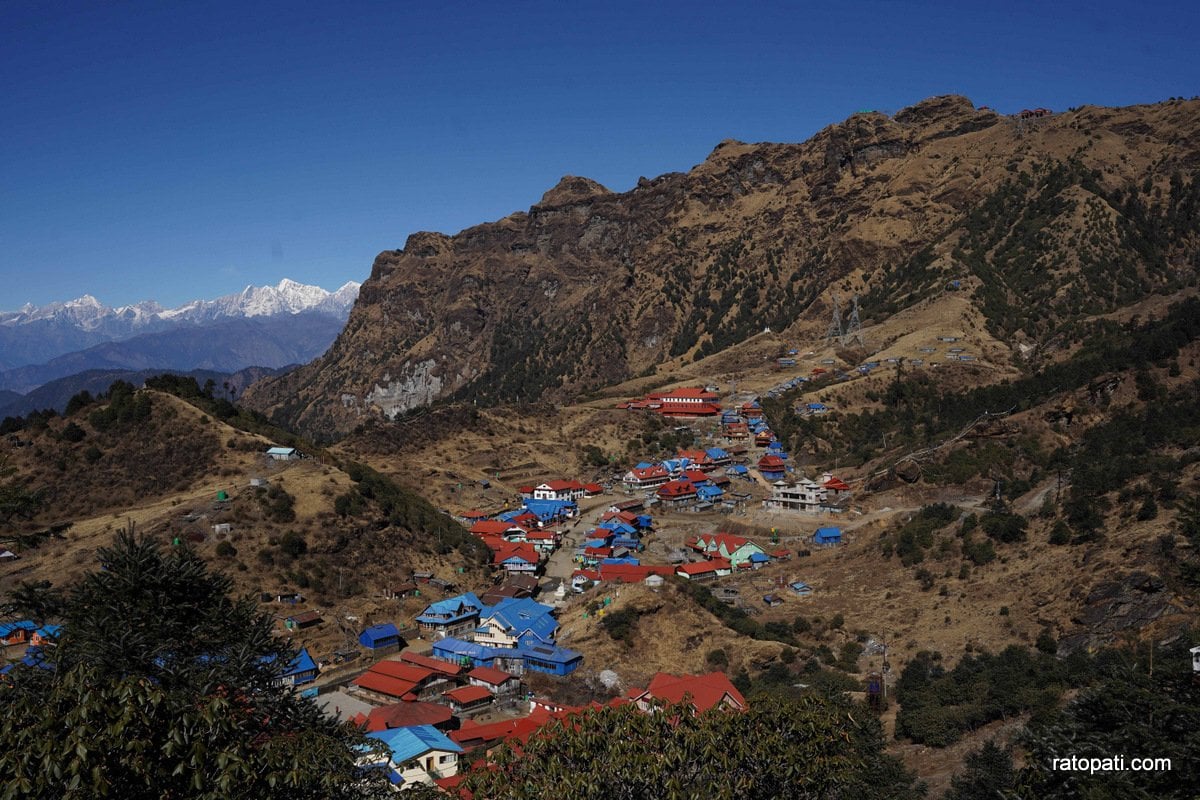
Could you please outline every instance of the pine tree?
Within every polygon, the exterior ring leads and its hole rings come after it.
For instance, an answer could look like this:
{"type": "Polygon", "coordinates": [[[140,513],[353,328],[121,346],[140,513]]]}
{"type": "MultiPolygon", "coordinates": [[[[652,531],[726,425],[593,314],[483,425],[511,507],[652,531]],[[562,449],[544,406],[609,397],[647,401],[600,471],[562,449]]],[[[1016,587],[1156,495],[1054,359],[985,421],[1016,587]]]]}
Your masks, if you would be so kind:
{"type": "Polygon", "coordinates": [[[62,639],[44,653],[53,670],[18,666],[0,688],[0,774],[6,776],[0,798],[167,798],[204,800],[285,797],[291,800],[369,796],[373,789],[357,774],[355,748],[364,741],[357,732],[325,717],[311,700],[301,698],[279,682],[281,671],[295,659],[296,651],[273,636],[271,620],[248,599],[232,599],[230,578],[209,571],[203,560],[184,546],[165,549],[130,532],[119,535],[112,547],[99,550],[101,568],[65,591],[27,585],[15,594],[15,606],[40,618],[56,613],[62,621],[62,639]]]}

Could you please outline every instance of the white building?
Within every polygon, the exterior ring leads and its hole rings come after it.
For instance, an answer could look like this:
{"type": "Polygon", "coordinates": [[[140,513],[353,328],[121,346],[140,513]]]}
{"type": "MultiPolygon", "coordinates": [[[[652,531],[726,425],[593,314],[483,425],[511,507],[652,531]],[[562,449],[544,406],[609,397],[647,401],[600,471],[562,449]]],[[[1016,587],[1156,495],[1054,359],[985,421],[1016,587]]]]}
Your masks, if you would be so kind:
{"type": "Polygon", "coordinates": [[[819,512],[822,505],[828,500],[828,490],[806,478],[791,484],[781,480],[774,483],[771,497],[764,501],[764,507],[785,510],[809,512],[819,512]]]}

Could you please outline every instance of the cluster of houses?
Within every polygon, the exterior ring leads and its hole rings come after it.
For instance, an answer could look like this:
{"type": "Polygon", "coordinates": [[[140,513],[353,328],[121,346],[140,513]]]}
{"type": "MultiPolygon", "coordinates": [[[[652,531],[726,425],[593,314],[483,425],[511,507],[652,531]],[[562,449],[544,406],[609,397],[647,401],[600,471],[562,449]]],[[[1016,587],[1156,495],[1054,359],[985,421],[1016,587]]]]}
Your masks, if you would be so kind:
{"type": "Polygon", "coordinates": [[[637,553],[645,549],[641,538],[654,527],[652,515],[637,512],[641,510],[640,500],[614,505],[602,513],[596,526],[586,533],[584,540],[575,553],[574,562],[587,567],[595,567],[601,564],[639,564],[637,553]]]}
{"type": "MultiPolygon", "coordinates": [[[[58,625],[37,623],[31,620],[19,620],[19,621],[0,623],[0,644],[4,647],[6,655],[8,648],[25,648],[20,663],[32,667],[44,669],[54,669],[44,656],[44,647],[58,639],[62,627],[58,625]]],[[[6,675],[14,668],[15,664],[7,664],[0,668],[0,675],[6,675]]]]}
{"type": "Polygon", "coordinates": [[[526,597],[505,599],[494,606],[488,606],[470,592],[430,604],[415,620],[423,637],[433,641],[433,657],[455,664],[494,667],[518,675],[531,671],[560,675],[571,674],[582,661],[582,654],[556,645],[555,639],[559,624],[553,615],[553,608],[526,597]]]}
{"type": "Polygon", "coordinates": [[[492,566],[511,574],[536,574],[540,566],[559,546],[563,534],[555,527],[578,516],[578,500],[603,493],[602,485],[571,480],[553,480],[542,484],[520,487],[521,506],[495,514],[477,510],[468,511],[458,516],[471,533],[481,538],[492,549],[492,566]]]}
{"type": "Polygon", "coordinates": [[[701,534],[685,544],[700,560],[666,565],[643,565],[634,560],[603,560],[576,570],[570,579],[575,591],[582,591],[588,586],[605,582],[626,583],[644,583],[651,588],[660,587],[671,574],[691,581],[707,581],[732,574],[736,571],[761,568],[776,559],[789,559],[791,554],[787,549],[775,548],[769,551],[747,538],[728,533],[701,534]]]}
{"type": "Polygon", "coordinates": [[[730,493],[731,478],[746,478],[749,472],[744,465],[733,463],[734,455],[720,447],[694,450],[679,450],[676,457],[659,462],[641,462],[622,476],[623,484],[631,491],[645,490],[652,493],[652,501],[668,509],[706,511],[718,506],[724,509],[734,508],[749,497],[745,493],[730,493]]]}
{"type": "MultiPolygon", "coordinates": [[[[379,709],[353,719],[366,729],[368,737],[382,743],[384,754],[363,757],[363,767],[381,769],[396,788],[419,784],[433,784],[452,794],[465,776],[459,771],[469,755],[475,768],[487,769],[489,756],[494,749],[507,742],[519,746],[535,734],[552,735],[544,732],[548,723],[603,706],[596,702],[583,706],[571,706],[530,698],[528,716],[482,724],[468,718],[458,723],[433,708],[379,709]]],[[[645,688],[633,688],[606,703],[610,707],[632,706],[644,713],[656,713],[663,705],[685,703],[697,714],[715,709],[737,714],[747,709],[747,701],[724,673],[714,672],[703,675],[675,675],[661,672],[654,675],[645,688]]]]}

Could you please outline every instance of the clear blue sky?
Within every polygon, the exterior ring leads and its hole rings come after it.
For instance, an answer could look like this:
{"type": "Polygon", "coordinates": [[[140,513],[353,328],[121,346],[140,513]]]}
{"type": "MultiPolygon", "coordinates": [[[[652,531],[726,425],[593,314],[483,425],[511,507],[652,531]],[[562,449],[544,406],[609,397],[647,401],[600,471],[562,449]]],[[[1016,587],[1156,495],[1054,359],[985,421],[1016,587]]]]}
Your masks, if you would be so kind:
{"type": "Polygon", "coordinates": [[[289,278],[331,287],[367,277],[372,259],[418,230],[456,231],[530,206],[565,173],[588,176],[622,192],[645,176],[690,169],[722,139],[798,141],[864,107],[893,111],[931,95],[955,92],[1007,112],[1035,106],[1122,105],[1200,94],[1200,3],[920,2],[790,3],[604,2],[169,3],[10,0],[0,10],[0,310],[92,293],[110,305],[151,298],[171,304],[289,278]]]}

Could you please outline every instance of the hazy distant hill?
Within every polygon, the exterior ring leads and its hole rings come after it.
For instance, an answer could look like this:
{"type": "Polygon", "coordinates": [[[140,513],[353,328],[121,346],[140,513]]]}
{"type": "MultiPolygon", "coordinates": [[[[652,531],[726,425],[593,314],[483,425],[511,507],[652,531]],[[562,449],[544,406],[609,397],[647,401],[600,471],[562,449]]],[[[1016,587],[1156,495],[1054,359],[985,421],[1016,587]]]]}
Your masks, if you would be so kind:
{"type": "MultiPolygon", "coordinates": [[[[171,371],[162,369],[126,370],[113,370],[95,369],[77,373],[51,381],[24,395],[8,391],[0,391],[0,418],[11,416],[22,416],[32,411],[50,408],[62,412],[71,398],[85,390],[94,396],[106,391],[115,381],[122,380],[139,387],[146,379],[171,371]]],[[[202,388],[208,379],[214,382],[216,396],[226,396],[231,389],[235,398],[248,386],[256,380],[281,373],[295,365],[290,365],[281,369],[251,367],[231,373],[207,370],[173,371],[186,377],[193,377],[202,388]]]]}
{"type": "Polygon", "coordinates": [[[174,371],[200,369],[222,372],[234,372],[249,366],[276,368],[309,361],[322,353],[334,339],[343,326],[341,318],[318,312],[305,312],[294,315],[248,319],[231,319],[202,326],[145,334],[123,341],[100,344],[86,350],[61,356],[45,364],[18,368],[0,373],[0,387],[26,393],[53,380],[89,370],[145,370],[174,371]]]}
{"type": "Polygon", "coordinates": [[[309,361],[323,352],[341,329],[357,294],[358,284],[351,282],[334,292],[285,280],[275,287],[248,287],[243,292],[209,301],[196,301],[172,310],[151,302],[113,309],[88,296],[72,301],[0,313],[0,388],[26,393],[51,380],[91,369],[202,369],[231,372],[250,366],[280,367],[309,361]]]}
{"type": "Polygon", "coordinates": [[[835,293],[847,311],[851,294],[861,294],[863,320],[880,320],[954,284],[1013,354],[1045,353],[1062,343],[1078,320],[1127,307],[1151,294],[1170,295],[1195,282],[1200,254],[1200,100],[1121,108],[1085,107],[1036,119],[1005,116],[952,96],[932,98],[894,114],[860,112],[798,144],[723,142],[693,170],[641,181],[631,192],[615,193],[586,178],[566,177],[529,210],[452,235],[415,233],[401,250],[380,253],[343,333],[320,361],[251,388],[245,401],[309,432],[328,435],[347,431],[369,416],[390,417],[447,396],[482,403],[570,399],[677,359],[690,361],[725,349],[765,329],[818,335],[829,323],[835,293]]]}

